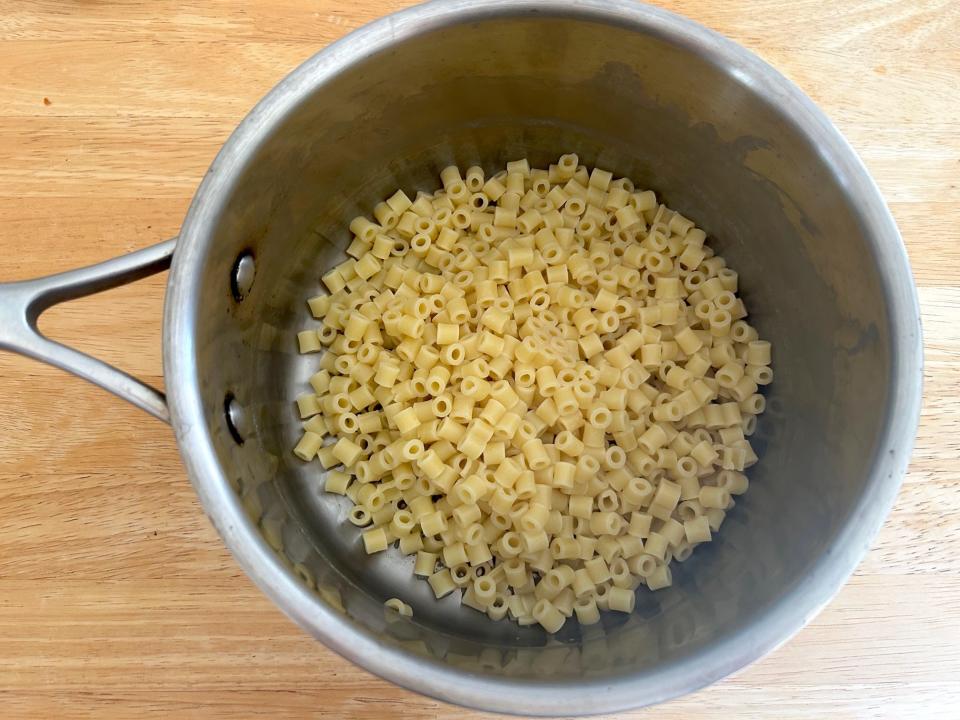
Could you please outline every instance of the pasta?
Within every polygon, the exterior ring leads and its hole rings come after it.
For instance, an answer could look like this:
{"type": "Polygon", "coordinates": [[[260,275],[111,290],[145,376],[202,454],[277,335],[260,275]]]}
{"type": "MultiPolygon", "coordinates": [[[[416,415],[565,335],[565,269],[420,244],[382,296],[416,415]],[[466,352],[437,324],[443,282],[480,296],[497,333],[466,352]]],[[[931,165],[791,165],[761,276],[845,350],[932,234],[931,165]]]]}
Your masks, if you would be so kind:
{"type": "MultiPolygon", "coordinates": [[[[426,579],[437,599],[454,594],[469,608],[555,633],[573,616],[582,626],[599,622],[602,612],[633,613],[638,589],[658,590],[672,584],[671,563],[686,561],[697,545],[711,541],[736,501],[750,486],[744,471],[758,460],[749,439],[766,404],[761,389],[773,381],[770,343],[760,338],[737,294],[739,281],[693,222],[658,202],[655,194],[603,169],[583,167],[573,153],[542,171],[519,159],[491,177],[480,167],[442,169],[440,190],[411,197],[400,190],[348,225],[353,236],[345,261],[320,277],[327,291],[306,301],[313,321],[296,336],[299,351],[317,358],[308,390],[294,399],[304,429],[293,451],[302,462],[318,461],[325,472],[324,489],[354,503],[347,520],[358,528],[367,554],[396,547],[413,561],[413,575],[426,579]]],[[[394,615],[412,616],[413,608],[395,597],[384,604],[394,615]]]]}
{"type": "Polygon", "coordinates": [[[410,605],[397,598],[389,598],[384,604],[387,609],[394,612],[403,617],[413,617],[413,610],[410,605]]]}

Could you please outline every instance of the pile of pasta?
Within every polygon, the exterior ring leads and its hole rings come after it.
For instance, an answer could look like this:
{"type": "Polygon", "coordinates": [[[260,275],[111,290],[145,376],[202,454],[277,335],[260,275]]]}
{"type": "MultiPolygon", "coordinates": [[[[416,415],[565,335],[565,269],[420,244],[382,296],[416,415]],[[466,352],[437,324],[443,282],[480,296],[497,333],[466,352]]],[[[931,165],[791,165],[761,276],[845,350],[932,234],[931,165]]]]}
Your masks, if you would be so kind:
{"type": "Polygon", "coordinates": [[[577,155],[567,153],[547,169],[533,169],[525,159],[508,163],[505,170],[487,178],[480,167],[442,170],[442,189],[410,199],[402,190],[351,223],[350,258],[321,277],[329,293],[310,298],[308,307],[321,324],[297,335],[301,353],[321,353],[311,391],[296,399],[305,430],[294,452],[305,462],[318,458],[326,472],[325,490],[351,499],[350,521],[361,528],[366,553],[379,553],[396,544],[402,554],[415,555],[414,574],[426,578],[438,599],[460,589],[462,603],[497,620],[506,617],[556,633],[574,614],[581,624],[596,623],[602,610],[632,612],[640,585],[654,591],[671,585],[671,561],[684,562],[698,544],[709,542],[748,480],[742,471],[758,460],[748,440],[766,403],[758,388],[771,382],[770,347],[747,322],[736,273],[705,244],[706,233],[625,178],[580,165],[577,155]]]}

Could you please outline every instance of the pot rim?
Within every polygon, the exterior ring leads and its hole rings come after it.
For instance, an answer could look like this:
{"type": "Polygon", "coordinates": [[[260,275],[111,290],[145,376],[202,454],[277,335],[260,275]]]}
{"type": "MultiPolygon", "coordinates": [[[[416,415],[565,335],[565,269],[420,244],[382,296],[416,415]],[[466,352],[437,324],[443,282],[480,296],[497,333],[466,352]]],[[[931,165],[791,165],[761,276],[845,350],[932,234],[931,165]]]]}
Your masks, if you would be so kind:
{"type": "Polygon", "coordinates": [[[288,75],[252,109],[220,150],[199,187],[184,222],[174,258],[164,310],[164,364],[173,428],[189,476],[209,518],[246,573],[289,617],[335,652],[381,677],[434,698],[482,710],[531,715],[604,714],[658,703],[691,692],[737,671],[775,649],[803,627],[836,594],[862,558],[890,510],[908,464],[919,419],[922,383],[922,348],[919,307],[906,252],[896,226],[872,178],[846,140],[807,96],[776,70],[745,48],[694,22],[669,12],[627,0],[437,0],[380,18],[324,48],[288,75]],[[196,353],[196,333],[202,279],[198,269],[213,235],[212,230],[242,171],[263,141],[313,90],[348,67],[393,45],[444,26],[498,17],[533,15],[575,17],[629,28],[661,38],[722,67],[768,101],[790,109],[790,121],[813,144],[844,183],[850,200],[856,203],[872,248],[888,303],[892,344],[891,392],[883,428],[866,485],[830,551],[746,627],[685,658],[640,674],[566,682],[486,677],[465,672],[379,642],[374,635],[327,606],[279,560],[247,516],[219,462],[204,418],[196,353]]]}

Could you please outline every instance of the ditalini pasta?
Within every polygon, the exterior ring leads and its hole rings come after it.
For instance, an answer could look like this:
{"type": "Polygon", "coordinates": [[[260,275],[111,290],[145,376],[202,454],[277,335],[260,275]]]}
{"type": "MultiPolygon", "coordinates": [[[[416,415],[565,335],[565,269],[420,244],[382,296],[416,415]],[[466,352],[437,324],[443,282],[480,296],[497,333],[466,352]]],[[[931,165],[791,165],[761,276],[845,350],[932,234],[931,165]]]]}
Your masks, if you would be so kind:
{"type": "MultiPolygon", "coordinates": [[[[316,322],[295,337],[301,353],[317,353],[317,370],[295,407],[305,429],[293,452],[304,462],[318,460],[325,471],[325,489],[353,501],[349,517],[369,554],[395,547],[415,559],[412,573],[427,580],[437,599],[455,593],[465,604],[497,620],[505,617],[555,633],[574,615],[581,624],[598,623],[601,611],[633,612],[638,587],[657,590],[671,585],[670,563],[687,559],[696,545],[710,541],[748,481],[743,471],[758,460],[748,440],[766,403],[759,389],[772,381],[770,343],[759,338],[738,295],[738,276],[706,243],[706,233],[630,181],[600,169],[588,170],[572,153],[542,171],[519,159],[489,178],[480,167],[442,169],[440,190],[409,197],[401,189],[373,210],[375,221],[360,216],[350,223],[349,258],[321,276],[328,293],[307,300],[316,322]]],[[[392,598],[386,606],[407,615],[410,607],[392,598]]]]}
{"type": "Polygon", "coordinates": [[[397,598],[389,598],[384,604],[387,609],[396,613],[404,617],[413,617],[413,610],[410,605],[397,598]]]}

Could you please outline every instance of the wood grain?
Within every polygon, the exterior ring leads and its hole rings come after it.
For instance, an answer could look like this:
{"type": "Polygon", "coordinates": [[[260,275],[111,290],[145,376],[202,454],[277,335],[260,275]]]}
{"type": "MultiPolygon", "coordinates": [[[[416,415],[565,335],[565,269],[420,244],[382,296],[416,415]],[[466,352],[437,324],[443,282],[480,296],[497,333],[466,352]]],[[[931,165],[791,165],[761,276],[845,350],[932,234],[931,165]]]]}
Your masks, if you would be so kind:
{"type": "MultiPolygon", "coordinates": [[[[358,670],[308,638],[281,615],[240,572],[197,506],[167,427],[70,376],[3,353],[0,370],[0,653],[0,715],[13,718],[250,717],[460,718],[480,716],[413,695],[358,670]]],[[[960,5],[952,0],[745,0],[661,0],[658,4],[691,17],[760,53],[811,95],[846,134],[877,180],[901,228],[919,284],[926,343],[926,400],[913,462],[897,504],[869,555],[837,599],[796,638],[764,660],[707,690],[629,718],[906,718],[955,717],[960,699],[960,306],[960,5]]],[[[371,19],[411,3],[398,1],[262,0],[255,2],[105,2],[0,0],[0,280],[19,279],[82,265],[174,236],[195,188],[223,140],[252,105],[289,70],[323,46],[371,19]]],[[[43,319],[43,330],[162,385],[159,348],[163,277],[58,308],[43,319]]]]}

